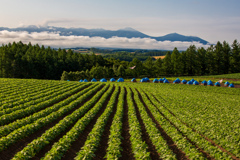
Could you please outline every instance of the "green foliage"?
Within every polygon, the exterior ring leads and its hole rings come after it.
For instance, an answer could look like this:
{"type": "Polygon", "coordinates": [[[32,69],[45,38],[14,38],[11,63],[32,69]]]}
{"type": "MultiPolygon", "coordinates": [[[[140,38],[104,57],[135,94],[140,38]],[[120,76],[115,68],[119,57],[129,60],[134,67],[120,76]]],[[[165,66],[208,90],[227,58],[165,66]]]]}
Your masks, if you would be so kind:
{"type": "Polygon", "coordinates": [[[23,78],[46,79],[55,79],[79,81],[81,79],[90,79],[95,78],[97,79],[124,76],[131,78],[169,76],[178,76],[182,75],[186,76],[205,75],[211,75],[233,73],[240,73],[240,46],[236,39],[231,46],[225,41],[223,43],[219,42],[214,46],[212,45],[206,49],[204,48],[197,48],[193,45],[189,46],[186,51],[179,52],[176,46],[172,52],[168,51],[126,50],[110,51],[112,54],[96,55],[94,53],[97,49],[92,48],[94,54],[82,54],[74,52],[70,49],[62,49],[54,50],[49,47],[39,46],[38,44],[34,45],[30,43],[27,45],[20,42],[0,46],[0,77],[5,78],[23,78]],[[157,55],[166,55],[163,60],[160,59],[156,60],[152,57],[157,55]],[[134,70],[129,68],[135,66],[134,70]]]}
{"type": "MultiPolygon", "coordinates": [[[[0,120],[1,124],[0,133],[0,150],[2,154],[10,147],[36,133],[46,126],[52,126],[40,135],[25,145],[23,149],[18,152],[12,157],[14,160],[21,159],[41,158],[44,159],[61,159],[71,149],[73,143],[81,136],[83,132],[87,132],[86,128],[95,117],[102,107],[106,108],[97,120],[82,148],[78,152],[75,159],[92,159],[97,158],[96,152],[103,137],[104,131],[115,106],[117,105],[117,110],[111,123],[107,146],[100,146],[107,148],[104,159],[119,159],[125,148],[122,148],[122,142],[129,139],[131,147],[126,149],[133,154],[136,159],[150,159],[151,155],[148,144],[143,141],[143,135],[142,125],[144,125],[149,139],[161,159],[177,159],[177,155],[172,145],[185,154],[188,159],[207,159],[202,150],[213,159],[224,159],[228,160],[232,159],[231,155],[221,149],[222,148],[226,150],[236,157],[240,157],[239,134],[239,130],[240,90],[236,88],[212,87],[198,86],[178,84],[146,83],[117,83],[109,82],[104,84],[99,82],[93,83],[85,83],[62,81],[31,80],[15,79],[8,79],[0,78],[0,85],[1,89],[0,98],[0,120]],[[130,136],[126,139],[122,138],[124,106],[128,108],[128,130],[123,131],[129,132],[130,136]],[[36,157],[37,154],[50,146],[44,157],[36,157]],[[143,124],[139,123],[138,113],[142,120],[143,124]],[[56,125],[50,125],[57,121],[56,125]],[[218,145],[212,145],[213,142],[218,145]],[[125,103],[125,95],[127,99],[125,103]]],[[[239,74],[228,75],[238,77],[239,74]]]]}

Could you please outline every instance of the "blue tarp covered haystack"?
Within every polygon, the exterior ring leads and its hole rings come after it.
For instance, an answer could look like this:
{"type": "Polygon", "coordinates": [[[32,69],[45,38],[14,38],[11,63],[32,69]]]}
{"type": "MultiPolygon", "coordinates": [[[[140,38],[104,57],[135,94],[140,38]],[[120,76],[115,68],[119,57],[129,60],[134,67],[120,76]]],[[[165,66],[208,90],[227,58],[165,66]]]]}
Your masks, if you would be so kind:
{"type": "Polygon", "coordinates": [[[145,77],[145,79],[147,82],[151,82],[150,81],[148,77],[145,77]]]}
{"type": "Polygon", "coordinates": [[[103,78],[99,81],[102,82],[106,82],[108,81],[104,78],[103,78]]]}
{"type": "Polygon", "coordinates": [[[187,85],[192,85],[193,83],[191,80],[187,82],[187,85]]]}
{"type": "Polygon", "coordinates": [[[207,83],[208,86],[213,86],[213,83],[210,79],[207,83]]]}
{"type": "Polygon", "coordinates": [[[170,82],[166,79],[162,82],[164,83],[168,83],[170,82]]]}
{"type": "Polygon", "coordinates": [[[178,78],[172,82],[175,84],[177,84],[181,82],[179,78],[178,78]]]}
{"type": "Polygon", "coordinates": [[[92,82],[96,82],[98,81],[94,78],[90,81],[92,82]]]}
{"type": "Polygon", "coordinates": [[[83,82],[82,78],[80,81],[79,79],[79,82],[83,82]]]}
{"type": "Polygon", "coordinates": [[[66,80],[69,81],[71,80],[66,80]]]}
{"type": "Polygon", "coordinates": [[[164,80],[161,78],[159,80],[160,83],[163,83],[164,80]]]}
{"type": "Polygon", "coordinates": [[[158,83],[158,79],[156,77],[153,81],[153,83],[158,83]]]}
{"type": "Polygon", "coordinates": [[[220,87],[221,86],[219,82],[217,82],[213,85],[220,87]]]}
{"type": "Polygon", "coordinates": [[[184,78],[181,82],[182,84],[186,84],[187,82],[184,78]]]}
{"type": "Polygon", "coordinates": [[[234,84],[231,83],[229,86],[230,88],[234,88],[234,84]]]}
{"type": "Polygon", "coordinates": [[[122,78],[120,78],[116,81],[119,82],[124,82],[124,79],[122,78]]]}
{"type": "Polygon", "coordinates": [[[189,80],[193,83],[195,80],[193,79],[189,80]]]}
{"type": "Polygon", "coordinates": [[[84,79],[83,82],[88,82],[88,80],[86,79],[84,79]]]}
{"type": "Polygon", "coordinates": [[[139,81],[142,82],[147,82],[145,78],[143,78],[139,81]]]}
{"type": "Polygon", "coordinates": [[[116,81],[113,77],[112,79],[111,77],[110,82],[115,82],[116,81]]]}
{"type": "Polygon", "coordinates": [[[207,81],[205,80],[204,80],[200,83],[203,85],[207,85],[207,81]]]}
{"type": "Polygon", "coordinates": [[[193,83],[193,85],[199,85],[199,82],[195,80],[193,83]]]}
{"type": "Polygon", "coordinates": [[[224,84],[224,86],[229,86],[230,84],[227,80],[224,84]]]}
{"type": "Polygon", "coordinates": [[[134,78],[130,81],[133,82],[137,82],[136,79],[137,78],[134,78]]]}

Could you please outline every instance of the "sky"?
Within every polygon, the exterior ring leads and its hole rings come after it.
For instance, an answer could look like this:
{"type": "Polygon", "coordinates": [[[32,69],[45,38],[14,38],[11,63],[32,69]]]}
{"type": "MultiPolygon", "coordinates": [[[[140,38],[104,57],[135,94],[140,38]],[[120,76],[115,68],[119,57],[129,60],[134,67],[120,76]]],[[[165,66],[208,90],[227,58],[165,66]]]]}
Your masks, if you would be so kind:
{"type": "MultiPolygon", "coordinates": [[[[165,35],[171,33],[177,33],[189,36],[197,36],[212,43],[219,41],[223,42],[225,39],[230,45],[235,39],[240,40],[240,0],[155,0],[123,0],[119,1],[109,0],[43,0],[36,0],[1,0],[0,21],[0,27],[5,27],[14,28],[22,26],[34,25],[43,26],[48,26],[84,28],[99,28],[115,30],[127,27],[133,28],[141,32],[155,37],[165,35]]],[[[24,39],[23,33],[4,33],[0,32],[0,42],[5,43],[11,40],[5,35],[14,34],[19,34],[15,40],[29,40],[39,42],[33,38],[37,35],[29,35],[34,39],[24,39]]],[[[141,39],[145,45],[149,45],[149,48],[153,48],[149,42],[152,42],[152,38],[146,42],[142,39],[141,39]]],[[[108,45],[109,41],[105,39],[99,46],[108,45]]],[[[40,43],[48,45],[50,43],[42,40],[40,43]]],[[[79,40],[79,39],[90,38],[88,37],[73,37],[79,40]]],[[[56,47],[58,42],[64,44],[64,42],[56,41],[56,44],[50,44],[56,47]]],[[[135,44],[131,47],[142,47],[138,44],[135,44]]],[[[118,40],[119,46],[122,40],[118,40]]],[[[95,42],[95,40],[89,40],[89,42],[95,42]]],[[[171,48],[175,44],[171,44],[170,47],[171,48]]],[[[55,38],[60,35],[54,35],[55,38]]],[[[43,33],[45,36],[47,33],[43,33]]],[[[83,41],[79,41],[81,44],[83,41]]]]}

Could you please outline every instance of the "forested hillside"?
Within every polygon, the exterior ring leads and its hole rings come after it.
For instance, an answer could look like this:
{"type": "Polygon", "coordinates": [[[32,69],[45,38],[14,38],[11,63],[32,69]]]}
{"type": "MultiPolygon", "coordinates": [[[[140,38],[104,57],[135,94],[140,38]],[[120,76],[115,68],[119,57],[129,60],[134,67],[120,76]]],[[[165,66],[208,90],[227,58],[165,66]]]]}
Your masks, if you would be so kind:
{"type": "Polygon", "coordinates": [[[49,47],[46,48],[43,46],[28,44],[24,44],[21,42],[4,45],[0,46],[0,77],[5,78],[24,78],[47,79],[59,79],[63,74],[63,80],[65,75],[70,75],[71,80],[76,80],[79,78],[98,78],[123,77],[142,77],[140,76],[157,77],[163,75],[209,75],[233,73],[240,73],[240,46],[236,39],[231,46],[226,42],[218,42],[215,46],[211,46],[207,49],[203,48],[196,48],[193,44],[185,51],[179,52],[176,47],[172,52],[168,52],[163,60],[159,59],[155,61],[150,57],[145,61],[141,61],[135,57],[131,62],[117,60],[113,58],[104,58],[100,55],[74,53],[70,48],[69,50],[61,49],[56,50],[49,47]],[[131,69],[133,66],[136,68],[131,69]]]}

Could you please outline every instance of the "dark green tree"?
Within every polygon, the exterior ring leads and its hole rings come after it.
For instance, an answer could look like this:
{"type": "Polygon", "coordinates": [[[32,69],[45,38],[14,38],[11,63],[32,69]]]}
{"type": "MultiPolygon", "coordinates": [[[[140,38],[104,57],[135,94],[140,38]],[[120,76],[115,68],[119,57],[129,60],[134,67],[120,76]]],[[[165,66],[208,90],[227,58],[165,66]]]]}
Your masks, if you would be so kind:
{"type": "Polygon", "coordinates": [[[171,60],[171,54],[172,53],[168,52],[163,60],[163,69],[165,74],[168,75],[173,74],[173,70],[171,60]]]}
{"type": "Polygon", "coordinates": [[[236,41],[238,40],[234,40],[233,44],[232,45],[232,50],[231,65],[231,72],[234,73],[239,73],[240,71],[240,46],[238,42],[236,41]]]}

